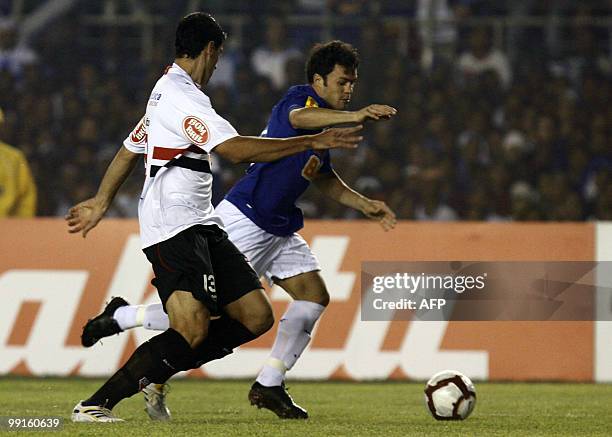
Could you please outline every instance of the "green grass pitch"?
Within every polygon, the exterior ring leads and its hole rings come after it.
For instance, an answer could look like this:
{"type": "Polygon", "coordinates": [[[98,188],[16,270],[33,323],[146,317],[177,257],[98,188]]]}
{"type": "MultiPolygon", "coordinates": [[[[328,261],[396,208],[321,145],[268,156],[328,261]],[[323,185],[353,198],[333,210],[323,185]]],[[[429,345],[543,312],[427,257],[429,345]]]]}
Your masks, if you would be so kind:
{"type": "MultiPolygon", "coordinates": [[[[62,430],[51,435],[155,436],[210,435],[229,436],[234,435],[336,436],[407,435],[496,436],[500,435],[523,436],[579,436],[612,436],[612,386],[604,384],[529,383],[476,383],[477,405],[471,417],[462,422],[436,422],[426,410],[423,401],[423,383],[393,383],[289,382],[290,392],[298,402],[309,410],[310,419],[306,421],[280,421],[271,412],[250,406],[246,398],[251,381],[175,380],[171,385],[169,404],[174,416],[172,423],[153,423],[145,415],[142,395],[136,395],[115,407],[116,414],[127,422],[119,424],[74,424],[69,421],[71,409],[78,400],[85,398],[98,388],[102,381],[89,379],[29,378],[8,378],[0,378],[0,416],[61,416],[65,420],[62,430]]],[[[39,436],[45,432],[31,432],[29,434],[39,436]]]]}

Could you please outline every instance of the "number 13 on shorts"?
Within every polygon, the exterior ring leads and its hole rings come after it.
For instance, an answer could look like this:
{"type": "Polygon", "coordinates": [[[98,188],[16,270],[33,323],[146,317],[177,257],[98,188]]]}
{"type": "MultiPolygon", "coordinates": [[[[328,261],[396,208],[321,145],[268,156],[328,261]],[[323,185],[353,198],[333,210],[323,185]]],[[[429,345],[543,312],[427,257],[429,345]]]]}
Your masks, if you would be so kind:
{"type": "Polygon", "coordinates": [[[203,275],[203,279],[204,291],[208,294],[210,295],[213,300],[216,300],[216,296],[215,281],[214,275],[205,275],[207,274],[203,275]]]}

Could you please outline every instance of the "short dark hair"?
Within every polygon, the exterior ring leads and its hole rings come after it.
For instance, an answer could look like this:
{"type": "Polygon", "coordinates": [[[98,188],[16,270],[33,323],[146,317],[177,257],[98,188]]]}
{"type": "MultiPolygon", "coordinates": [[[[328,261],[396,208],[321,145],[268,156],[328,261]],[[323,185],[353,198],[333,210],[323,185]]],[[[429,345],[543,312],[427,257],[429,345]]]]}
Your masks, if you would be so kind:
{"type": "Polygon", "coordinates": [[[335,40],[324,44],[320,43],[315,45],[312,49],[308,60],[306,64],[306,76],[308,83],[313,83],[315,74],[319,74],[325,79],[328,74],[332,72],[336,64],[337,64],[352,72],[358,68],[359,62],[359,56],[357,51],[352,45],[338,40],[335,40]]]}
{"type": "Polygon", "coordinates": [[[177,26],[175,44],[175,54],[177,58],[186,55],[190,58],[196,58],[211,41],[214,43],[215,48],[219,48],[225,40],[227,35],[213,17],[209,14],[201,12],[194,12],[183,17],[177,26]]]}

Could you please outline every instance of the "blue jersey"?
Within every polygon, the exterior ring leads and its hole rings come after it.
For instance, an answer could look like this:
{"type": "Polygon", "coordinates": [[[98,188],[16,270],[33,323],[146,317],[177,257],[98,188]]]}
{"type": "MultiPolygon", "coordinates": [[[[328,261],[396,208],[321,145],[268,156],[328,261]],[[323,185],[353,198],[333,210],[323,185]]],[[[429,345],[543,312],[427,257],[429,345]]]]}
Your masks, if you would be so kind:
{"type": "MultiPolygon", "coordinates": [[[[252,164],[247,171],[246,175],[239,180],[226,196],[227,200],[233,204],[245,215],[261,228],[269,233],[280,236],[290,235],[303,227],[303,212],[294,204],[307,188],[313,176],[317,173],[328,173],[332,171],[329,150],[319,151],[308,150],[272,162],[252,164]]],[[[310,85],[292,86],[282,99],[274,106],[264,135],[273,138],[284,138],[317,133],[321,130],[306,130],[292,128],[289,119],[289,114],[292,110],[305,107],[329,107],[325,101],[318,96],[310,85]]]]}

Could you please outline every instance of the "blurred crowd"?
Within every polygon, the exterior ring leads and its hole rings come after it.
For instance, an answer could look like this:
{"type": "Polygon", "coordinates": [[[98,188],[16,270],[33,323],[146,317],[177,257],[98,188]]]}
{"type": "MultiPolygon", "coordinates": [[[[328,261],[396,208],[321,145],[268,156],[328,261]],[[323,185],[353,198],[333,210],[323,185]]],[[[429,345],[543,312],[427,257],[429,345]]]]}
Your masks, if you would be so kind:
{"type": "MultiPolygon", "coordinates": [[[[371,102],[394,105],[399,112],[393,121],[366,125],[364,143],[355,151],[333,151],[332,162],[343,179],[362,193],[387,202],[403,220],[552,220],[557,221],[612,220],[612,104],[612,29],[593,24],[591,17],[612,17],[608,2],[524,2],[439,1],[435,10],[426,7],[428,1],[340,1],[299,0],[283,2],[217,2],[205,2],[212,12],[227,17],[247,11],[251,14],[239,43],[230,34],[222,59],[206,91],[218,113],[228,119],[242,135],[258,135],[265,126],[271,109],[289,85],[304,83],[304,63],[311,45],[321,40],[318,26],[297,24],[288,14],[325,14],[334,21],[331,37],[353,43],[360,51],[359,79],[351,106],[355,110],[371,102]],[[502,44],[496,44],[494,29],[482,17],[518,17],[523,16],[571,18],[571,24],[556,26],[514,26],[503,30],[502,44]],[[432,18],[432,14],[444,20],[432,29],[417,21],[403,28],[388,17],[432,18]],[[262,9],[249,11],[257,3],[262,9]]],[[[169,18],[156,29],[154,49],[144,62],[137,33],[124,26],[85,26],[80,18],[94,2],[61,18],[26,45],[19,42],[19,27],[8,21],[0,23],[0,106],[4,113],[0,140],[17,148],[27,159],[38,191],[36,212],[40,216],[64,215],[69,206],[92,195],[118,147],[143,114],[150,89],[173,57],[173,31],[185,2],[178,1],[158,12],[169,18]]],[[[301,204],[307,218],[351,218],[359,216],[310,189],[301,204]]],[[[114,216],[135,217],[144,171],[138,167],[117,197],[112,210],[114,216]]],[[[217,202],[246,169],[214,158],[215,196],[217,202]]]]}

